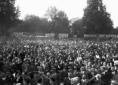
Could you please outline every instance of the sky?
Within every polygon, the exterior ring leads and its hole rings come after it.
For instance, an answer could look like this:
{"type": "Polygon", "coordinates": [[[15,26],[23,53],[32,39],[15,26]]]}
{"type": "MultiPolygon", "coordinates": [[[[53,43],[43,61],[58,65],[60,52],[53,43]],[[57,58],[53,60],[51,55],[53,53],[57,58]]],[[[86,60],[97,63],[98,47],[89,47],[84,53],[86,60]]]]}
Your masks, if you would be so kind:
{"type": "MultiPolygon", "coordinates": [[[[87,5],[87,0],[16,0],[16,6],[18,6],[21,12],[20,13],[20,19],[24,19],[26,15],[32,15],[32,14],[40,17],[44,17],[45,14],[48,8],[51,7],[55,6],[58,9],[64,11],[67,15],[69,19],[76,18],[81,18],[83,17],[83,13],[84,13],[83,9],[85,9],[87,5]]],[[[116,27],[118,26],[118,10],[117,12],[118,4],[118,0],[103,0],[104,5],[106,5],[107,11],[108,12],[111,14],[111,18],[113,22],[115,28],[116,27]]]]}

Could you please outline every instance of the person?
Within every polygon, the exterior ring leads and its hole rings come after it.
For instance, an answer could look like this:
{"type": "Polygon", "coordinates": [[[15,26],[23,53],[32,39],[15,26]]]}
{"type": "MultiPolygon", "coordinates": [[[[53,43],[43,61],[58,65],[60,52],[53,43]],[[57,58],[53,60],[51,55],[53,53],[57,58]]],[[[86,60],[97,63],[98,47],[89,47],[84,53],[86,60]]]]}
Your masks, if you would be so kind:
{"type": "Polygon", "coordinates": [[[71,85],[71,82],[67,76],[64,80],[64,85],[71,85]]]}

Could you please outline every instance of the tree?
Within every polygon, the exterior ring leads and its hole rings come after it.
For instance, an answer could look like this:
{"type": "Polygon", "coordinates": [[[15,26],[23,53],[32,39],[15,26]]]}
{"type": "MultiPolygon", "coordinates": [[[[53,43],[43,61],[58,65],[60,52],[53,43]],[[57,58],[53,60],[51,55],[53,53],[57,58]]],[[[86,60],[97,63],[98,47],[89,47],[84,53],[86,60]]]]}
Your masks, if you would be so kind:
{"type": "Polygon", "coordinates": [[[50,32],[54,32],[56,36],[57,35],[60,33],[68,33],[69,31],[69,21],[67,16],[66,13],[65,13],[62,11],[56,9],[56,7],[52,7],[49,9],[48,10],[46,14],[50,20],[51,28],[50,32]]]}
{"type": "Polygon", "coordinates": [[[72,30],[74,35],[77,35],[77,37],[83,37],[85,29],[83,27],[83,23],[82,19],[80,19],[76,20],[76,21],[72,23],[72,30]]]}
{"type": "Polygon", "coordinates": [[[118,34],[118,27],[116,27],[112,30],[112,34],[118,34]]]}
{"type": "Polygon", "coordinates": [[[15,6],[15,0],[0,0],[0,32],[3,33],[7,32],[9,29],[7,28],[9,28],[14,25],[15,25],[18,20],[19,13],[19,9],[16,7],[15,6]]]}
{"type": "Polygon", "coordinates": [[[86,29],[85,33],[88,34],[107,34],[111,33],[111,31],[113,28],[113,24],[110,18],[110,14],[106,12],[106,7],[103,5],[102,0],[88,0],[87,3],[88,4],[86,9],[84,11],[84,15],[83,20],[84,28],[86,28],[86,29]]]}
{"type": "Polygon", "coordinates": [[[65,13],[63,11],[59,11],[52,21],[52,27],[51,31],[57,33],[68,33],[69,29],[69,22],[68,18],[67,18],[65,13]]]}
{"type": "Polygon", "coordinates": [[[45,18],[41,18],[37,16],[33,15],[27,15],[24,20],[18,27],[16,30],[16,31],[29,32],[36,32],[45,33],[49,32],[50,28],[49,30],[50,26],[49,28],[49,23],[47,19],[45,18]]]}
{"type": "Polygon", "coordinates": [[[47,17],[50,21],[54,20],[54,19],[56,16],[58,12],[58,11],[56,7],[52,7],[48,8],[48,9],[45,15],[46,17],[47,15],[47,17]]]}

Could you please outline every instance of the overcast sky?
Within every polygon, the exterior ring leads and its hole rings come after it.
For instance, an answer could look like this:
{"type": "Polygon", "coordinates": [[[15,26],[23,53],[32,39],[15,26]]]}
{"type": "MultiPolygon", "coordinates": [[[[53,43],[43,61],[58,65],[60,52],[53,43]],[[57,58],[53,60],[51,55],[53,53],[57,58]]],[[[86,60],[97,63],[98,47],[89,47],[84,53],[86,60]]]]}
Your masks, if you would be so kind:
{"type": "MultiPolygon", "coordinates": [[[[43,17],[45,14],[47,9],[52,6],[56,6],[57,9],[62,10],[66,13],[69,19],[76,18],[76,17],[81,18],[83,15],[83,10],[86,6],[87,5],[86,2],[88,0],[16,0],[16,6],[19,6],[21,12],[20,19],[22,19],[27,15],[33,14],[39,16],[39,17],[43,17]]],[[[111,19],[113,20],[114,26],[114,27],[118,26],[118,10],[117,12],[118,4],[118,0],[103,0],[104,4],[106,5],[107,11],[108,12],[111,14],[111,19]]]]}

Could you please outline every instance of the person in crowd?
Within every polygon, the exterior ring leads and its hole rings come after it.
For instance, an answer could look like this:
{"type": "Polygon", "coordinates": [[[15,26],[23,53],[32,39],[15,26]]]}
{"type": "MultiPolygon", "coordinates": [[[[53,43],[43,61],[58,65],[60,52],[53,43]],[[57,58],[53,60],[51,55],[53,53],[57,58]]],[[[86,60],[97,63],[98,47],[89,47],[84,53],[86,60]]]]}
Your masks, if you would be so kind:
{"type": "Polygon", "coordinates": [[[15,40],[13,41],[7,41],[7,43],[2,43],[2,45],[0,48],[0,82],[3,85],[6,83],[5,85],[19,85],[17,84],[26,85],[110,85],[114,75],[116,75],[118,70],[114,65],[114,61],[113,57],[118,55],[118,42],[114,41],[97,42],[91,41],[81,41],[67,40],[69,41],[63,40],[40,40],[36,42],[29,40],[22,40],[18,42],[15,42],[15,40]]]}

